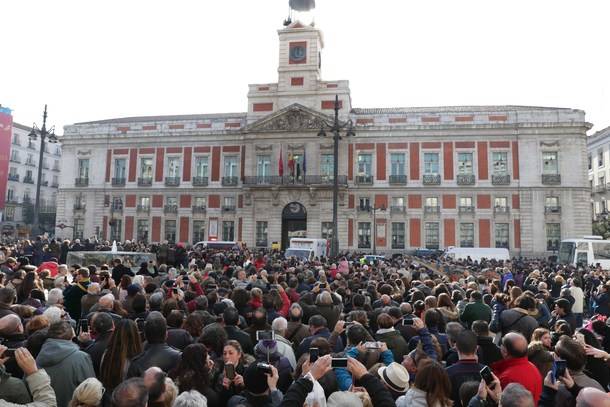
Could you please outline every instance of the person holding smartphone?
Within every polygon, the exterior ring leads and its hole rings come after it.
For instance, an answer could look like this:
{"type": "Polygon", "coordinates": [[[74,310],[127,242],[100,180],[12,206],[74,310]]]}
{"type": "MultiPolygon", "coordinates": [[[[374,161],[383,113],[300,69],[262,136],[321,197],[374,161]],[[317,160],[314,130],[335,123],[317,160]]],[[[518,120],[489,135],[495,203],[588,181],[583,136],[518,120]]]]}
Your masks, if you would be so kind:
{"type": "Polygon", "coordinates": [[[243,375],[246,367],[244,359],[244,355],[240,343],[234,340],[228,340],[223,349],[222,361],[222,365],[216,382],[215,389],[219,395],[220,399],[220,405],[225,405],[231,397],[239,393],[244,390],[244,379],[243,375]]]}

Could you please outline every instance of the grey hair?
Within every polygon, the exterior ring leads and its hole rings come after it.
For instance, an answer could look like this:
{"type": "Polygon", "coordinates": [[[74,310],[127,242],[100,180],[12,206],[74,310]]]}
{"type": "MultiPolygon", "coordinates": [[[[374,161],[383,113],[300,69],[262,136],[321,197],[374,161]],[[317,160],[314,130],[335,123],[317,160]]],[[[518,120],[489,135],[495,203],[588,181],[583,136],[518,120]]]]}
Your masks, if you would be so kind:
{"type": "Polygon", "coordinates": [[[99,405],[102,399],[105,390],[101,382],[95,378],[88,378],[79,385],[74,391],[69,407],[74,407],[82,405],[99,405]]]}
{"type": "Polygon", "coordinates": [[[535,406],[533,398],[532,393],[528,390],[522,385],[518,383],[510,383],[507,387],[503,389],[500,400],[499,407],[533,407],[535,406]]]}
{"type": "Polygon", "coordinates": [[[282,333],[286,331],[287,327],[287,320],[283,317],[278,317],[273,320],[272,325],[272,330],[276,332],[277,333],[282,333]]]}
{"type": "Polygon", "coordinates": [[[150,308],[154,310],[160,309],[161,306],[163,302],[163,294],[160,292],[155,292],[150,296],[149,301],[150,308]]]}
{"type": "Polygon", "coordinates": [[[52,288],[48,293],[47,305],[56,305],[61,303],[63,299],[63,292],[61,289],[57,288],[52,288]]]}
{"type": "Polygon", "coordinates": [[[186,391],[182,393],[178,396],[174,402],[173,407],[207,407],[207,398],[197,391],[195,389],[190,391],[186,391]]]}
{"type": "Polygon", "coordinates": [[[465,329],[464,328],[460,323],[456,322],[448,322],[446,326],[446,333],[448,337],[449,340],[455,343],[457,340],[459,333],[463,331],[465,329]]]}

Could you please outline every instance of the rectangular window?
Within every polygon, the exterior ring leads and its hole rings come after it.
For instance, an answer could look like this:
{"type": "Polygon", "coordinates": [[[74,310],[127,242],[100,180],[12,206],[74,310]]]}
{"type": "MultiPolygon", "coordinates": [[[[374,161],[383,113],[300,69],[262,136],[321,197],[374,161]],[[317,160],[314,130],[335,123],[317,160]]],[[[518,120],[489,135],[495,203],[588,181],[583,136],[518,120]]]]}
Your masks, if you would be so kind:
{"type": "Polygon", "coordinates": [[[372,174],[372,155],[367,153],[368,154],[359,154],[358,157],[358,176],[371,176],[372,174]]]}
{"type": "Polygon", "coordinates": [[[140,176],[141,178],[150,179],[153,177],[153,159],[149,157],[145,158],[141,158],[140,161],[140,176]]]}
{"type": "Polygon", "coordinates": [[[7,201],[13,201],[15,196],[14,191],[12,188],[9,188],[7,191],[7,201]]]}
{"type": "Polygon", "coordinates": [[[206,178],[208,177],[208,157],[206,156],[199,156],[195,158],[195,177],[199,177],[206,178]]]}
{"type": "Polygon", "coordinates": [[[238,175],[238,160],[237,156],[225,156],[224,159],[224,176],[227,177],[237,177],[238,175]]]}
{"type": "Polygon", "coordinates": [[[28,153],[27,155],[26,164],[31,165],[35,165],[34,162],[33,155],[28,153]]]}
{"type": "Polygon", "coordinates": [[[371,248],[371,222],[358,222],[358,248],[371,248]]]}
{"type": "Polygon", "coordinates": [[[405,249],[405,224],[401,222],[393,222],[392,225],[392,249],[405,249]]]}
{"type": "Polygon", "coordinates": [[[370,198],[368,197],[360,197],[359,200],[359,209],[363,211],[369,210],[370,206],[370,198]]]}
{"type": "Polygon", "coordinates": [[[588,169],[591,170],[592,170],[592,157],[589,153],[588,158],[588,169]]]}
{"type": "Polygon", "coordinates": [[[196,207],[201,208],[205,208],[207,205],[207,198],[205,197],[195,197],[194,204],[196,207]]]}
{"type": "Polygon", "coordinates": [[[437,207],[438,205],[438,198],[436,197],[426,197],[425,200],[425,206],[428,207],[437,207]]]}
{"type": "Polygon", "coordinates": [[[74,221],[73,235],[73,239],[83,239],[84,237],[84,219],[76,218],[74,221]]]}
{"type": "Polygon", "coordinates": [[[14,176],[16,176],[18,174],[17,169],[16,167],[10,167],[9,171],[9,175],[14,176]]]}
{"type": "Polygon", "coordinates": [[[425,242],[426,248],[431,249],[438,249],[440,244],[439,223],[437,222],[425,222],[425,242]]]}
{"type": "Polygon", "coordinates": [[[435,175],[439,174],[439,153],[424,153],[424,174],[429,175],[435,175]]]}
{"type": "Polygon", "coordinates": [[[15,207],[13,206],[6,206],[4,210],[4,220],[9,221],[14,221],[15,219],[15,207]]]}
{"type": "Polygon", "coordinates": [[[89,159],[79,159],[78,162],[78,170],[79,178],[84,179],[88,179],[89,177],[89,159]]]}
{"type": "Polygon", "coordinates": [[[494,207],[499,207],[504,208],[508,206],[506,197],[495,197],[494,200],[494,207]]]}
{"type": "Polygon", "coordinates": [[[177,197],[168,197],[170,196],[166,197],[166,205],[174,207],[177,207],[178,203],[177,197]]]}
{"type": "Polygon", "coordinates": [[[137,222],[136,236],[138,242],[148,242],[149,236],[149,223],[148,219],[138,219],[137,222]]]}
{"type": "Polygon", "coordinates": [[[165,240],[166,240],[171,244],[175,243],[176,241],[176,221],[174,220],[166,220],[165,223],[165,240]]]}
{"type": "Polygon", "coordinates": [[[320,171],[320,175],[327,178],[330,177],[331,177],[331,179],[334,174],[334,156],[331,154],[322,154],[321,156],[320,171]]]}
{"type": "Polygon", "coordinates": [[[545,206],[548,207],[552,207],[554,208],[559,207],[559,197],[557,196],[548,196],[546,197],[545,198],[545,206]]]}
{"type": "Polygon", "coordinates": [[[465,247],[470,248],[474,247],[474,223],[460,223],[460,247],[465,247]]]}
{"type": "Polygon", "coordinates": [[[404,208],[405,204],[404,197],[392,197],[391,200],[391,207],[398,208],[404,208]]]}
{"type": "Polygon", "coordinates": [[[327,239],[328,241],[332,240],[333,224],[332,222],[322,222],[321,227],[321,238],[323,239],[327,239]]]}
{"type": "Polygon", "coordinates": [[[600,186],[604,186],[605,184],[605,177],[604,175],[600,175],[598,179],[598,185],[600,186]]]}
{"type": "Polygon", "coordinates": [[[390,153],[391,169],[391,176],[405,176],[405,153],[390,153]]]}
{"type": "Polygon", "coordinates": [[[505,223],[497,223],[495,226],[495,248],[509,248],[509,224],[505,223]]]}
{"type": "Polygon", "coordinates": [[[120,159],[115,159],[114,174],[114,178],[119,179],[125,179],[126,177],[126,159],[122,158],[120,159]]]}
{"type": "Polygon", "coordinates": [[[194,220],[193,223],[193,230],[192,243],[194,244],[198,242],[206,240],[205,239],[205,221],[201,220],[194,220]]]}
{"type": "Polygon", "coordinates": [[[558,157],[558,152],[542,152],[543,166],[543,174],[559,174],[558,157]]]}
{"type": "Polygon", "coordinates": [[[180,168],[180,164],[181,158],[179,157],[168,157],[167,162],[167,177],[174,178],[179,178],[181,177],[180,168]]]}
{"type": "Polygon", "coordinates": [[[227,196],[223,198],[224,206],[230,208],[234,208],[235,206],[235,197],[233,196],[227,196]]]}
{"type": "Polygon", "coordinates": [[[269,155],[261,155],[257,156],[257,176],[260,177],[267,177],[271,175],[270,171],[271,165],[271,156],[269,155]]]}
{"type": "Polygon", "coordinates": [[[12,150],[11,153],[11,161],[19,161],[20,158],[19,153],[18,151],[14,150],[12,150]]]}
{"type": "Polygon", "coordinates": [[[20,142],[19,135],[15,134],[13,135],[13,139],[12,143],[15,145],[20,145],[20,142]]]}
{"type": "Polygon", "coordinates": [[[223,221],[222,224],[222,233],[223,241],[234,241],[234,222],[232,221],[223,221]]]}
{"type": "Polygon", "coordinates": [[[55,187],[59,186],[58,185],[58,177],[57,175],[53,175],[52,180],[52,185],[55,187]]]}
{"type": "Polygon", "coordinates": [[[143,209],[147,209],[150,208],[150,197],[148,196],[140,196],[139,199],[139,207],[143,209]]]}
{"type": "Polygon", "coordinates": [[[473,153],[458,153],[458,174],[469,175],[473,174],[473,153]]]}
{"type": "Polygon", "coordinates": [[[561,229],[559,223],[548,223],[546,225],[547,247],[547,251],[556,251],[559,249],[559,245],[561,240],[561,229]]]}
{"type": "Polygon", "coordinates": [[[122,219],[114,219],[111,221],[110,228],[110,241],[114,241],[121,242],[122,240],[121,234],[122,228],[122,219]]]}
{"type": "Polygon", "coordinates": [[[603,167],[605,165],[604,158],[604,154],[603,150],[599,150],[601,151],[598,151],[598,167],[603,167]]]}
{"type": "Polygon", "coordinates": [[[492,154],[492,170],[494,175],[504,175],[508,174],[508,152],[503,152],[493,151],[492,154]]]}
{"type": "Polygon", "coordinates": [[[259,247],[267,247],[268,243],[268,236],[267,232],[268,228],[268,223],[265,221],[257,221],[256,224],[256,246],[259,247]]]}
{"type": "Polygon", "coordinates": [[[462,207],[472,207],[472,197],[460,197],[459,200],[459,206],[462,207]]]}

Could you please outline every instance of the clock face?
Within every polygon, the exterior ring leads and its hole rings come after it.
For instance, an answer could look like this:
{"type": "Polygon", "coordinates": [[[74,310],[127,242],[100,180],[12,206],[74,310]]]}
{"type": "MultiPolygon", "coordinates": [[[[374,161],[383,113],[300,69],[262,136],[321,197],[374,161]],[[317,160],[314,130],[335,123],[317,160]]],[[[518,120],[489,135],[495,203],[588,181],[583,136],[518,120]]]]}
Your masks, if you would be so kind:
{"type": "Polygon", "coordinates": [[[306,63],[306,43],[295,43],[290,45],[289,53],[290,63],[306,63]]]}

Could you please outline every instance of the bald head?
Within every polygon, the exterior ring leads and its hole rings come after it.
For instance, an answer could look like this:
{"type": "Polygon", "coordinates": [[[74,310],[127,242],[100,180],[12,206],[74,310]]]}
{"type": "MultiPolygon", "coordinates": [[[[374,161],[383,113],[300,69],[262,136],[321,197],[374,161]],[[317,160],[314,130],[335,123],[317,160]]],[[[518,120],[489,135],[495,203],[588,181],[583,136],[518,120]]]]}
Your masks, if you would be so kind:
{"type": "Polygon", "coordinates": [[[511,332],[504,336],[502,343],[502,350],[505,355],[503,356],[510,358],[518,358],[527,356],[527,346],[528,344],[526,339],[521,333],[511,332]]]}
{"type": "Polygon", "coordinates": [[[582,390],[581,390],[576,399],[576,407],[610,407],[610,395],[599,390],[591,387],[586,387],[582,390]]]}
{"type": "Polygon", "coordinates": [[[15,314],[10,314],[0,318],[0,335],[12,335],[24,332],[20,317],[15,314]]]}

